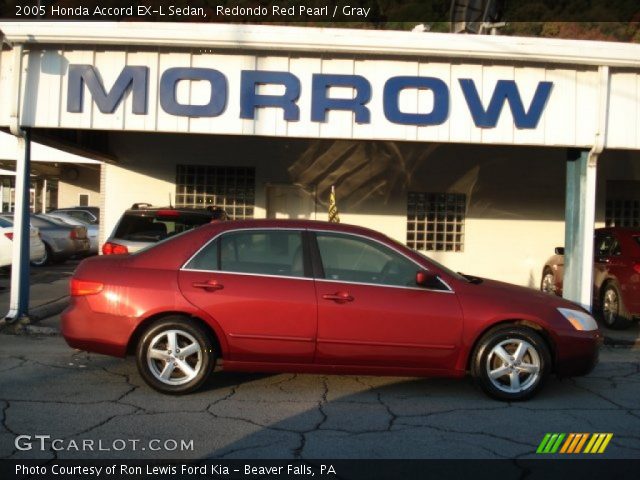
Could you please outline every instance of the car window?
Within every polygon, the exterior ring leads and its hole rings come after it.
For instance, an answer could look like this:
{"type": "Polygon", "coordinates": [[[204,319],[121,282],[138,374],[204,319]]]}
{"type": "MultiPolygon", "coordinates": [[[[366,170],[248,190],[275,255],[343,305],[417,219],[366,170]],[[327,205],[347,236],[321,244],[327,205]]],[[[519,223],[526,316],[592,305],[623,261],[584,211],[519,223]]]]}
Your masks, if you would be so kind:
{"type": "Polygon", "coordinates": [[[376,242],[358,237],[340,234],[328,233],[317,233],[316,237],[326,279],[363,283],[399,286],[416,286],[415,279],[419,267],[413,262],[395,251],[376,242]]]}
{"type": "Polygon", "coordinates": [[[176,216],[166,217],[154,215],[143,216],[127,214],[125,213],[119,223],[113,237],[125,240],[145,242],[156,242],[168,237],[190,230],[196,227],[210,222],[210,217],[206,215],[188,214],[181,214],[176,216]]]}
{"type": "Polygon", "coordinates": [[[0,218],[0,227],[4,228],[8,227],[12,227],[14,225],[9,220],[2,218],[0,218]]]}
{"type": "MultiPolygon", "coordinates": [[[[220,248],[220,263],[219,270],[230,272],[247,273],[271,275],[300,277],[304,276],[302,241],[300,231],[249,231],[231,232],[223,235],[220,239],[218,248],[220,248]]],[[[200,253],[205,257],[201,264],[211,261],[213,253],[204,250],[200,253]]]]}
{"type": "Polygon", "coordinates": [[[617,240],[611,235],[605,235],[607,236],[596,237],[595,243],[594,250],[596,257],[603,257],[611,255],[615,255],[620,254],[619,246],[617,240]]]}
{"type": "Polygon", "coordinates": [[[61,210],[61,212],[79,220],[81,220],[88,223],[93,223],[95,222],[95,218],[89,212],[78,210],[61,210]]]}
{"type": "Polygon", "coordinates": [[[218,255],[218,246],[219,242],[217,239],[210,242],[201,250],[185,265],[184,269],[214,271],[219,270],[218,255]]]}

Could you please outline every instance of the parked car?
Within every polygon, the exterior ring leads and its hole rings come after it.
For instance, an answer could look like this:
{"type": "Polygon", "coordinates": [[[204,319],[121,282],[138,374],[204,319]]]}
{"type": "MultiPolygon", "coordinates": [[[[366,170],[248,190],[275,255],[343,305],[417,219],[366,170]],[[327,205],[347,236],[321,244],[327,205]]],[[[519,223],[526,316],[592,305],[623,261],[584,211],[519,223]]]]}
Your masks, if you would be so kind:
{"type": "Polygon", "coordinates": [[[154,207],[149,204],[134,204],[131,209],[126,210],[118,222],[113,232],[102,247],[103,255],[133,253],[149,246],[161,240],[210,222],[220,217],[219,209],[204,209],[161,207],[154,207]]]}
{"type": "MultiPolygon", "coordinates": [[[[4,267],[12,265],[13,244],[13,222],[6,218],[0,218],[0,267],[4,267]]],[[[29,255],[32,262],[39,262],[45,254],[45,247],[40,237],[39,230],[30,225],[29,247],[30,251],[29,255]]]]}
{"type": "Polygon", "coordinates": [[[99,225],[96,223],[88,223],[73,216],[60,212],[51,212],[47,214],[41,214],[40,216],[44,218],[53,218],[68,224],[71,225],[83,226],[87,229],[87,233],[90,244],[89,255],[97,255],[99,251],[99,225]]]}
{"type": "MultiPolygon", "coordinates": [[[[88,240],[86,227],[70,225],[52,218],[48,219],[43,218],[35,214],[30,214],[30,220],[31,224],[39,229],[40,235],[45,247],[45,255],[40,261],[32,261],[33,266],[41,266],[53,262],[62,262],[73,256],[86,256],[89,252],[90,245],[88,240]]],[[[12,214],[4,214],[0,217],[12,219],[12,214]]]]}
{"type": "Polygon", "coordinates": [[[58,213],[63,213],[77,219],[85,222],[89,224],[99,224],[100,210],[98,207],[80,206],[74,207],[68,207],[56,209],[47,213],[51,214],[58,213]]]}
{"type": "MultiPolygon", "coordinates": [[[[640,229],[613,227],[595,230],[594,248],[593,295],[594,311],[598,312],[604,324],[611,329],[623,329],[630,326],[634,318],[640,316],[640,229]]],[[[561,296],[563,289],[564,261],[564,248],[556,247],[556,254],[550,257],[544,265],[541,284],[541,290],[548,293],[554,293],[561,296]]]]}
{"type": "Polygon", "coordinates": [[[210,223],[158,243],[136,254],[93,257],[82,261],[71,280],[71,302],[62,315],[62,334],[71,347],[116,356],[135,354],[140,375],[152,387],[167,394],[181,394],[195,390],[205,382],[221,359],[224,370],[463,377],[469,371],[487,395],[504,400],[524,400],[537,393],[549,373],[566,376],[587,374],[596,363],[601,335],[594,319],[577,304],[530,289],[456,273],[397,242],[373,230],[341,224],[298,220],[252,220],[210,223]]]}

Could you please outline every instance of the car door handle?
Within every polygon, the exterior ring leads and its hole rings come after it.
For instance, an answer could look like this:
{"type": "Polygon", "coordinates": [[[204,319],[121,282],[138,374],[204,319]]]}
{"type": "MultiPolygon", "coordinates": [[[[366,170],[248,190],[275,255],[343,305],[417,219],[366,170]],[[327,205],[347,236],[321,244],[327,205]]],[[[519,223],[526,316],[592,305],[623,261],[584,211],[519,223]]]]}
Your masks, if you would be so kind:
{"type": "Polygon", "coordinates": [[[354,297],[349,294],[350,293],[344,292],[338,292],[334,294],[325,294],[321,297],[326,300],[330,300],[334,301],[338,303],[343,303],[350,302],[354,301],[354,297]]]}
{"type": "Polygon", "coordinates": [[[201,288],[205,290],[210,291],[220,290],[224,288],[224,286],[216,281],[211,281],[207,282],[196,282],[192,283],[192,286],[196,288],[201,288]]]}

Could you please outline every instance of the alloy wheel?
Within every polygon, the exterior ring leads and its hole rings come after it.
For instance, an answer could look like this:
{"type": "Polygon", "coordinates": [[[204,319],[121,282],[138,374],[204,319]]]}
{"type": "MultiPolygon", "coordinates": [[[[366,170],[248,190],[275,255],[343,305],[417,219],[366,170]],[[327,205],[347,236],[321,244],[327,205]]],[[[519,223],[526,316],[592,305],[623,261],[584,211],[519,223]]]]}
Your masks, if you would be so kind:
{"type": "Polygon", "coordinates": [[[202,368],[203,358],[202,347],[194,337],[186,331],[175,329],[162,331],[152,339],[146,352],[147,364],[152,375],[161,382],[168,385],[183,385],[195,379],[202,368]]]}
{"type": "Polygon", "coordinates": [[[510,338],[495,345],[488,354],[486,361],[486,369],[489,380],[498,390],[511,394],[527,390],[536,384],[540,378],[541,366],[540,356],[533,345],[523,339],[517,338],[510,338]]]}
{"type": "Polygon", "coordinates": [[[619,313],[619,301],[617,293],[614,289],[608,288],[605,292],[603,297],[602,308],[603,318],[606,324],[610,325],[614,324],[619,313]]]}

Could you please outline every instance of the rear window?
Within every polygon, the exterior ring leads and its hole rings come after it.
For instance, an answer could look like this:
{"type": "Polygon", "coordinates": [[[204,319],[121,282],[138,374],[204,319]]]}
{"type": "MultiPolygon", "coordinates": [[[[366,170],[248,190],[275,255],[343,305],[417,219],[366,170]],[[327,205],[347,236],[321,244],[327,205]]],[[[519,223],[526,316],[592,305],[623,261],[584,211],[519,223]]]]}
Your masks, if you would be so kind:
{"type": "Polygon", "coordinates": [[[114,237],[124,240],[146,242],[157,242],[161,240],[192,229],[211,221],[211,216],[200,214],[181,213],[176,216],[160,216],[152,214],[144,216],[129,214],[125,213],[119,223],[115,232],[114,237]]]}

